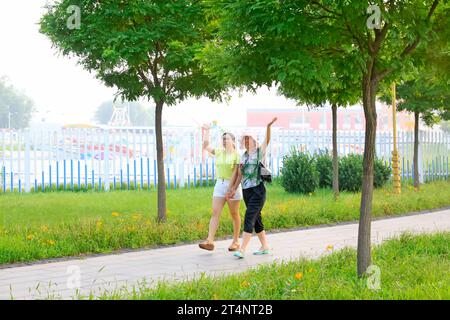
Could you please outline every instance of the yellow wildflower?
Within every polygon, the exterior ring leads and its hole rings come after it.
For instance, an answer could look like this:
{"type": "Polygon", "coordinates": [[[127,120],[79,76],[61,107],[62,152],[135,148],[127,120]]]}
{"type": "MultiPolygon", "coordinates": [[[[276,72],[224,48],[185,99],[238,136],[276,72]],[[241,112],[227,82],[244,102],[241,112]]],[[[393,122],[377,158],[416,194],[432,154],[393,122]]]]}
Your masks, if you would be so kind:
{"type": "Polygon", "coordinates": [[[280,204],[278,205],[278,209],[281,213],[285,213],[287,210],[287,206],[282,204],[280,204]]]}
{"type": "Polygon", "coordinates": [[[328,245],[326,248],[326,250],[330,251],[333,250],[334,246],[333,248],[333,245],[328,245]]]}
{"type": "Polygon", "coordinates": [[[35,236],[31,234],[27,236],[27,240],[32,240],[34,237],[35,236]]]}
{"type": "Polygon", "coordinates": [[[241,284],[242,287],[247,287],[251,284],[246,280],[244,280],[241,284]]]}
{"type": "Polygon", "coordinates": [[[138,220],[142,217],[141,214],[134,214],[132,217],[133,219],[138,220]]]}
{"type": "Polygon", "coordinates": [[[110,214],[114,217],[116,217],[120,216],[120,213],[116,212],[112,212],[112,214],[110,214]]]}
{"type": "Polygon", "coordinates": [[[303,277],[303,273],[301,272],[299,272],[295,274],[295,278],[298,280],[302,279],[303,277]]]}
{"type": "Polygon", "coordinates": [[[47,240],[47,244],[51,246],[55,245],[55,241],[53,240],[47,240]]]}
{"type": "Polygon", "coordinates": [[[48,227],[46,225],[42,225],[44,226],[41,226],[40,230],[43,232],[47,232],[48,231],[48,227]]]}

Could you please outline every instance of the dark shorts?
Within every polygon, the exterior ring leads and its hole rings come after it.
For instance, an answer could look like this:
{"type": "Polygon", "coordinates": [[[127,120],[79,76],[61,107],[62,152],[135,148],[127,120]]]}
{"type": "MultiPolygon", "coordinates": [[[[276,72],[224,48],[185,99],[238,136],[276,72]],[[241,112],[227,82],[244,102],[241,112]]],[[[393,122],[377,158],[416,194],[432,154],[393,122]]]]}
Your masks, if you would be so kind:
{"type": "Polygon", "coordinates": [[[244,225],[244,231],[248,233],[253,233],[253,229],[257,233],[264,231],[264,226],[262,221],[261,212],[264,206],[266,198],[266,190],[263,182],[259,185],[248,189],[243,189],[243,196],[247,209],[246,209],[244,225]]]}

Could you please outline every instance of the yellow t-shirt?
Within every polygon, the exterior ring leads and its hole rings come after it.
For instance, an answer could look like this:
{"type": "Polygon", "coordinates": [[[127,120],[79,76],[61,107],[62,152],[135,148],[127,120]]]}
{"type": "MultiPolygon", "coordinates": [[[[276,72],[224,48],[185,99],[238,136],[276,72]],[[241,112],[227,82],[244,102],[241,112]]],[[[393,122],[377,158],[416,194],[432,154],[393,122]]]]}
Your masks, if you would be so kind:
{"type": "Polygon", "coordinates": [[[233,172],[234,166],[239,164],[240,160],[240,156],[236,151],[231,154],[227,154],[226,149],[216,149],[215,152],[216,159],[217,179],[231,179],[232,174],[233,172]]]}

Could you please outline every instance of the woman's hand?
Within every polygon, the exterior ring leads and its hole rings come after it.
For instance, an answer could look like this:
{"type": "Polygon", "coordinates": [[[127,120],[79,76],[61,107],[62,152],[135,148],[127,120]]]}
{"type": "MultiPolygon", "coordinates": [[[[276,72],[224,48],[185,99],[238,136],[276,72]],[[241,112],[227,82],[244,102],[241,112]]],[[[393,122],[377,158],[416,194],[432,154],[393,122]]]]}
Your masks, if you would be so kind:
{"type": "Polygon", "coordinates": [[[228,189],[225,196],[225,199],[228,200],[232,199],[235,195],[236,191],[236,189],[228,189]]]}
{"type": "Polygon", "coordinates": [[[269,127],[273,125],[272,124],[276,122],[278,118],[276,117],[274,117],[270,123],[268,125],[269,127]]]}
{"type": "Polygon", "coordinates": [[[206,141],[203,141],[203,149],[207,149],[209,146],[210,142],[208,140],[204,140],[206,141]]]}

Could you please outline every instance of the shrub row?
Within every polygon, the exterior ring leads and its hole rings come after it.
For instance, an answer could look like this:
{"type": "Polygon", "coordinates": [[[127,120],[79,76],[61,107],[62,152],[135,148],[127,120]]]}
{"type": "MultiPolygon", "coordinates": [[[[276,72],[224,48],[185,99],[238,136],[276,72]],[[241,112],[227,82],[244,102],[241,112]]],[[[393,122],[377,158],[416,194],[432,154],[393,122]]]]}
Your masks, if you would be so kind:
{"type": "MultiPolygon", "coordinates": [[[[332,156],[327,152],[323,151],[313,155],[307,153],[303,153],[293,149],[289,154],[283,158],[283,167],[281,171],[281,184],[287,192],[296,193],[309,193],[314,192],[316,188],[332,188],[333,169],[332,168],[332,156]]],[[[363,171],[363,155],[351,154],[339,158],[339,189],[353,192],[357,192],[361,190],[363,171]]],[[[381,187],[386,184],[390,177],[391,173],[391,168],[380,159],[375,159],[374,170],[374,185],[376,188],[381,187]]]]}

